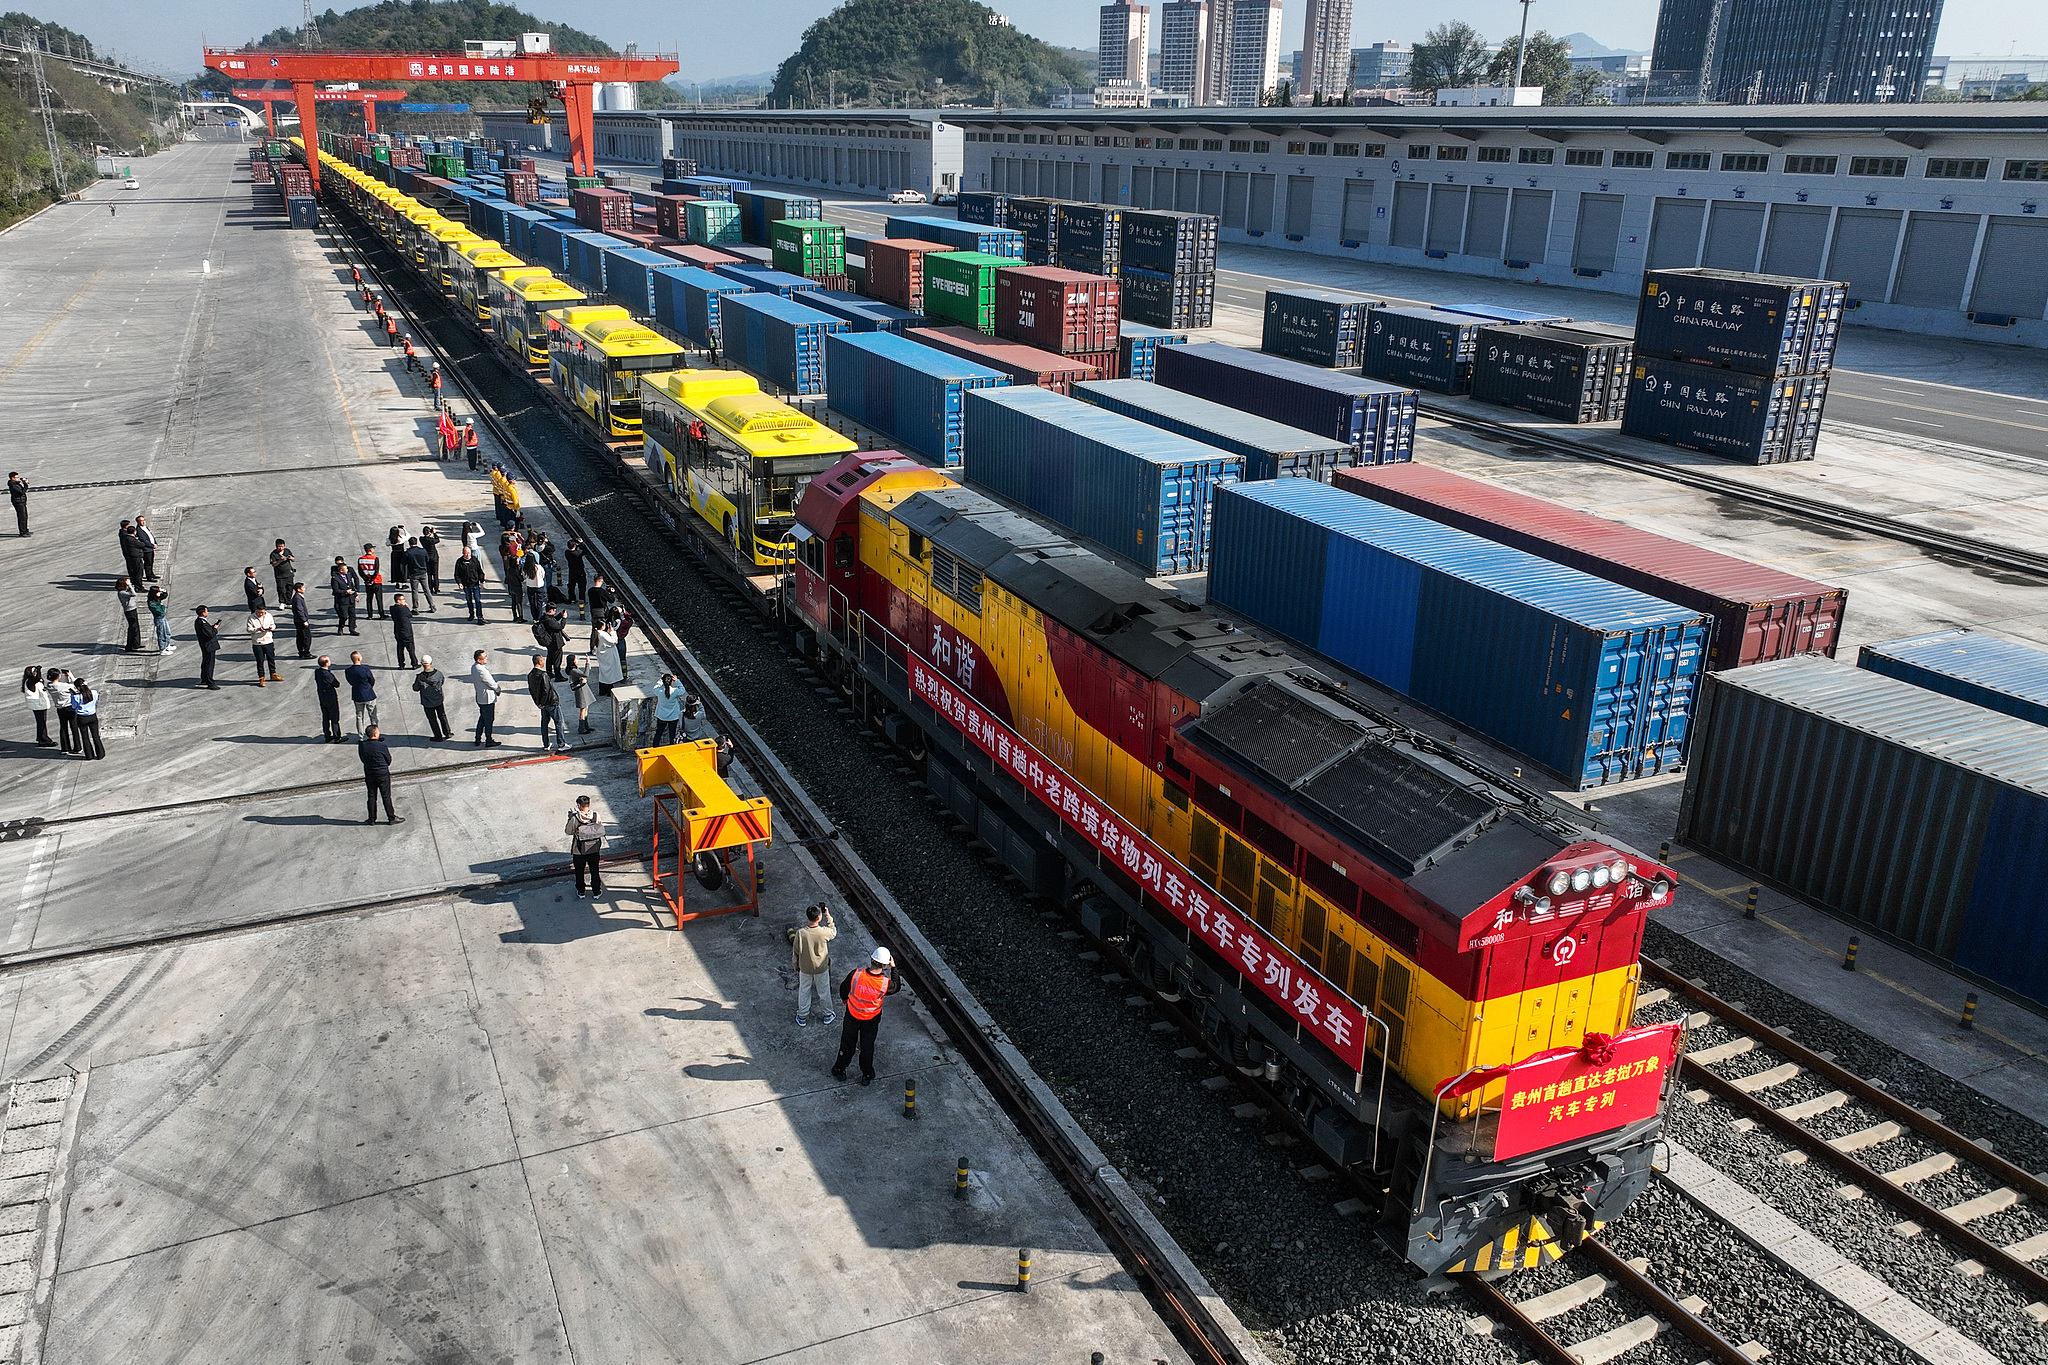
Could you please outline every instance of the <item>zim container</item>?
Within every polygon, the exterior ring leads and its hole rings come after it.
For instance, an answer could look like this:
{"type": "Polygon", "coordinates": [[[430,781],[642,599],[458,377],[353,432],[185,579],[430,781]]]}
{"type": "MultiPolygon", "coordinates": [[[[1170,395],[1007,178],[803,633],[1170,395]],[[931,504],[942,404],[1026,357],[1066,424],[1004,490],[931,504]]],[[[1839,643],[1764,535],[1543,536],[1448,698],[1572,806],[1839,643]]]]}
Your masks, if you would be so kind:
{"type": "Polygon", "coordinates": [[[1470,391],[1480,323],[1468,315],[1418,308],[1390,307],[1373,310],[1368,316],[1361,361],[1363,373],[1377,379],[1444,394],[1463,394],[1470,391]]]}
{"type": "Polygon", "coordinates": [[[803,293],[801,303],[845,320],[853,332],[887,332],[900,334],[927,325],[927,319],[891,304],[845,291],[822,289],[803,293]]]}
{"type": "Polygon", "coordinates": [[[714,267],[714,273],[743,283],[752,290],[775,294],[786,298],[822,287],[818,281],[775,270],[771,266],[742,262],[736,264],[714,267]]]}
{"type": "Polygon", "coordinates": [[[1155,376],[1155,360],[1157,350],[1160,346],[1186,344],[1188,339],[1185,333],[1152,327],[1125,320],[1120,323],[1118,377],[1151,381],[1155,376]]]}
{"type": "Polygon", "coordinates": [[[1978,632],[1955,630],[1860,646],[1856,666],[2038,725],[2048,726],[2048,650],[1978,632]]]}
{"type": "Polygon", "coordinates": [[[720,346],[721,300],[727,296],[749,292],[749,286],[700,268],[678,267],[656,273],[653,315],[658,325],[703,347],[715,349],[720,346]]]}
{"type": "Polygon", "coordinates": [[[1120,294],[1116,281],[1107,277],[1049,267],[1011,267],[996,271],[994,330],[998,335],[1063,355],[1116,349],[1120,338],[1120,294]]]}
{"type": "Polygon", "coordinates": [[[847,329],[845,321],[773,294],[749,293],[724,296],[719,302],[720,325],[723,353],[735,365],[769,384],[795,395],[817,395],[827,393],[824,336],[847,329]]]}
{"type": "Polygon", "coordinates": [[[1073,399],[1034,387],[973,390],[965,395],[964,475],[967,481],[1022,506],[1136,564],[1147,576],[1198,572],[1208,566],[1212,505],[1220,489],[1242,477],[1242,458],[1073,399]]]}
{"type": "Polygon", "coordinates": [[[923,326],[911,333],[911,340],[1005,374],[1014,385],[1038,387],[1065,395],[1076,383],[1103,377],[1102,367],[1081,357],[1063,356],[1017,343],[1001,341],[970,329],[957,326],[923,326]]]}
{"type": "Polygon", "coordinates": [[[922,239],[881,238],[866,240],[863,251],[866,273],[866,293],[912,312],[924,312],[924,260],[928,255],[946,251],[944,245],[922,239]]]}
{"type": "Polygon", "coordinates": [[[1077,383],[1071,391],[1075,398],[1244,458],[1244,478],[1249,481],[1285,477],[1303,477],[1328,481],[1334,471],[1351,459],[1349,445],[1136,378],[1077,383]]]}
{"type": "Polygon", "coordinates": [[[1650,271],[1643,277],[1636,326],[1637,357],[1686,362],[1767,377],[1824,373],[1831,368],[1847,287],[1842,283],[1699,268],[1650,271]]]}
{"type": "Polygon", "coordinates": [[[1798,657],[1707,678],[1677,825],[1678,841],[1746,874],[1779,887],[1818,908],[2037,1004],[2048,1004],[2048,946],[2033,890],[2048,877],[2048,751],[2038,726],[1865,669],[1798,657]]]}
{"type": "Polygon", "coordinates": [[[822,203],[814,197],[752,189],[737,189],[733,199],[740,212],[742,237],[747,243],[764,246],[772,245],[772,224],[781,220],[822,218],[822,203]]]}
{"type": "Polygon", "coordinates": [[[997,271],[1013,264],[1013,259],[974,251],[933,253],[924,259],[924,312],[931,317],[951,320],[986,333],[994,331],[995,281],[997,271]]]}
{"type": "Polygon", "coordinates": [[[1624,408],[1632,349],[1629,341],[1594,335],[1571,326],[1483,327],[1479,330],[1471,382],[1471,395],[1478,400],[1571,423],[1618,421],[1624,408]]]}
{"type": "Polygon", "coordinates": [[[993,192],[962,192],[958,197],[956,211],[959,221],[985,226],[1010,227],[1006,211],[1010,196],[993,192]]]}
{"type": "Polygon", "coordinates": [[[1326,368],[1347,369],[1361,365],[1361,348],[1371,310],[1386,307],[1386,300],[1344,291],[1309,289],[1267,290],[1261,346],[1262,351],[1326,368]]]}
{"type": "Polygon", "coordinates": [[[1633,362],[1621,427],[1622,433],[1757,465],[1814,460],[1829,376],[1825,375],[1774,378],[1680,362],[1648,360],[1639,353],[1633,362]]]}
{"type": "Polygon", "coordinates": [[[844,227],[817,219],[777,219],[769,224],[770,247],[775,268],[791,274],[820,279],[843,276],[846,272],[844,227]]]}
{"type": "Polygon", "coordinates": [[[1160,347],[1155,358],[1157,383],[1352,445],[1351,465],[1398,463],[1411,460],[1417,397],[1415,391],[1214,342],[1160,347]]]}
{"type": "Polygon", "coordinates": [[[960,464],[965,392],[1007,386],[1007,375],[899,336],[873,332],[828,334],[825,344],[833,408],[931,463],[952,467],[960,464]]]}
{"type": "Polygon", "coordinates": [[[1293,640],[1547,768],[1581,790],[1673,770],[1683,761],[1709,626],[1700,613],[1310,480],[1282,479],[1227,488],[1219,494],[1208,600],[1293,640]]]}
{"type": "Polygon", "coordinates": [[[990,227],[941,218],[911,215],[886,218],[886,236],[890,239],[919,239],[941,243],[946,250],[956,252],[977,252],[1005,257],[1012,261],[1022,259],[1024,245],[1022,235],[1014,229],[990,227]]]}
{"type": "Polygon", "coordinates": [[[710,246],[737,245],[742,241],[738,206],[707,198],[685,205],[686,238],[692,244],[710,246]]]}
{"type": "Polygon", "coordinates": [[[1711,670],[1741,667],[1806,653],[1835,654],[1846,603],[1847,591],[1428,465],[1413,463],[1338,472],[1333,486],[1702,613],[1714,621],[1705,664],[1711,670]]]}

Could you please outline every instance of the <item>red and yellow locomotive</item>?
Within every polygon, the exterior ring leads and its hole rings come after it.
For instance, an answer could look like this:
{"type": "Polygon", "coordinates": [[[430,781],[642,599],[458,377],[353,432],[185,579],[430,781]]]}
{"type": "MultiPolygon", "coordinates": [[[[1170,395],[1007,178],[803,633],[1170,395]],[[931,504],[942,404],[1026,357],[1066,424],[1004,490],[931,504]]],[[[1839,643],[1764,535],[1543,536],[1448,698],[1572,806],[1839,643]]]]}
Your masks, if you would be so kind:
{"type": "Polygon", "coordinates": [[[927,467],[887,453],[850,456],[812,481],[801,503],[790,601],[821,657],[926,758],[931,785],[1037,890],[1074,898],[1090,931],[1118,945],[1158,992],[1182,999],[1241,1070],[1263,1072],[1335,1162],[1372,1174],[1386,1191],[1377,1231],[1423,1271],[1504,1270],[1559,1255],[1621,1209],[1647,1184],[1677,1030],[1630,1030],[1644,921],[1676,885],[1669,869],[1591,833],[1538,793],[1358,702],[1320,670],[927,467]]]}

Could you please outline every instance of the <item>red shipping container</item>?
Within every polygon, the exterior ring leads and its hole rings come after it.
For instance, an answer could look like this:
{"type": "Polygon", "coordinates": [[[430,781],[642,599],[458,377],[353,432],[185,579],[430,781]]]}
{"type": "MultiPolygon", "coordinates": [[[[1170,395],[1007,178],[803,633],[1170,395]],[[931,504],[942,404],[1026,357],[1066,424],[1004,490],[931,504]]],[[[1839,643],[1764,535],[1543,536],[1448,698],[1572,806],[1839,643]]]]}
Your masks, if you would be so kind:
{"type": "Polygon", "coordinates": [[[631,227],[633,203],[631,196],[625,192],[606,188],[578,188],[572,192],[571,200],[577,222],[587,230],[602,231],[631,227]]]}
{"type": "Polygon", "coordinates": [[[1116,379],[1125,377],[1121,372],[1121,348],[1108,350],[1073,353],[1066,357],[1100,370],[1100,377],[1104,379],[1116,379]]]}
{"type": "Polygon", "coordinates": [[[538,198],[539,190],[537,174],[525,171],[510,171],[505,173],[506,198],[511,202],[522,204],[530,203],[538,198]]]}
{"type": "Polygon", "coordinates": [[[652,248],[663,254],[672,257],[683,263],[708,269],[714,266],[740,263],[741,258],[713,248],[701,245],[660,242],[652,248]]]}
{"type": "Polygon", "coordinates": [[[622,229],[614,229],[605,234],[629,242],[636,246],[644,248],[652,248],[659,239],[658,235],[650,232],[622,229]]]}
{"type": "Polygon", "coordinates": [[[1716,623],[1705,666],[1717,671],[1807,653],[1835,655],[1847,591],[1419,463],[1335,470],[1333,486],[1711,616],[1716,623]]]}
{"type": "Polygon", "coordinates": [[[653,207],[657,230],[660,235],[679,241],[686,240],[686,207],[690,202],[698,202],[699,196],[683,195],[665,195],[655,198],[653,207]]]}
{"type": "Polygon", "coordinates": [[[914,312],[923,313],[923,253],[952,250],[947,245],[923,240],[882,238],[869,240],[865,245],[866,295],[914,312]]]}
{"type": "Polygon", "coordinates": [[[1023,266],[997,270],[995,280],[996,304],[994,328],[996,335],[1067,355],[1116,349],[1119,345],[1121,313],[1119,284],[1111,278],[1059,268],[1023,266]]]}
{"type": "Polygon", "coordinates": [[[904,334],[923,344],[1009,375],[1016,384],[1035,385],[1063,395],[1068,394],[1073,384],[1107,377],[1104,369],[1075,357],[1063,356],[1017,343],[995,340],[978,331],[956,326],[913,329],[904,334]]]}
{"type": "Polygon", "coordinates": [[[523,157],[517,161],[516,168],[519,172],[532,174],[537,172],[536,159],[529,157],[523,157]]]}

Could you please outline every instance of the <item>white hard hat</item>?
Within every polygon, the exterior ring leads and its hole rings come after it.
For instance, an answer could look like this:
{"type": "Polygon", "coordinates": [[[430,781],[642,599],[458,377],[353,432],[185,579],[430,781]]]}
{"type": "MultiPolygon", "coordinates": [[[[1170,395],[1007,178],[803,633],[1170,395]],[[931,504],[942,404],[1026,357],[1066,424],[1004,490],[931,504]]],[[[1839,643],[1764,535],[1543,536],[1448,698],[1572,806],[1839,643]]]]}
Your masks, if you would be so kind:
{"type": "Polygon", "coordinates": [[[892,965],[893,959],[889,949],[879,945],[874,951],[871,961],[876,965],[885,966],[892,965]]]}

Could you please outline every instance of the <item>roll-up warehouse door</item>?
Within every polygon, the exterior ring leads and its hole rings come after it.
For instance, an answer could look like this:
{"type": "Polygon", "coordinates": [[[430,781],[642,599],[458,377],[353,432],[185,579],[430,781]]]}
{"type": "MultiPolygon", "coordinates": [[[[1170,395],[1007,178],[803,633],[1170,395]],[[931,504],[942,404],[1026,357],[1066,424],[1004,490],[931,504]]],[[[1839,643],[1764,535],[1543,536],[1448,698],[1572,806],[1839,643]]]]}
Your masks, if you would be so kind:
{"type": "Polygon", "coordinates": [[[1706,268],[1748,272],[1755,270],[1762,238],[1766,208],[1766,204],[1749,201],[1716,201],[1711,206],[1702,263],[1706,268]]]}
{"type": "Polygon", "coordinates": [[[1509,192],[1506,188],[1474,186],[1470,192],[1462,250],[1464,254],[1498,260],[1502,254],[1508,215],[1509,192]]]}
{"type": "Polygon", "coordinates": [[[1135,207],[1149,209],[1153,173],[1152,168],[1140,166],[1132,168],[1130,173],[1131,195],[1130,203],[1135,207]]]}
{"type": "Polygon", "coordinates": [[[1347,244],[1363,243],[1367,240],[1372,218],[1375,181],[1347,179],[1344,183],[1344,195],[1341,224],[1340,239],[1347,244]]]}
{"type": "Polygon", "coordinates": [[[1098,202],[1109,204],[1121,204],[1125,202],[1124,193],[1125,182],[1123,168],[1117,165],[1107,164],[1100,167],[1100,185],[1098,202]]]}
{"type": "Polygon", "coordinates": [[[1057,198],[1068,200],[1075,198],[1074,176],[1075,168],[1072,163],[1061,162],[1057,164],[1055,175],[1055,186],[1057,198]]]}
{"type": "Polygon", "coordinates": [[[1614,270],[1624,199],[1621,195],[1581,194],[1574,245],[1573,267],[1584,270],[1610,271],[1614,270]]]}
{"type": "Polygon", "coordinates": [[[1192,169],[1184,169],[1177,173],[1176,199],[1172,207],[1181,212],[1198,212],[1200,172],[1192,169]]]}
{"type": "Polygon", "coordinates": [[[1466,186],[1430,186],[1430,203],[1427,245],[1429,250],[1453,253],[1462,250],[1467,192],[1466,186]]]}
{"type": "Polygon", "coordinates": [[[1971,311],[2032,320],[2041,318],[2048,307],[2048,220],[1994,215],[1990,220],[1980,259],[1977,280],[1970,303],[1971,311]]]}
{"type": "Polygon", "coordinates": [[[1831,210],[1825,206],[1777,204],[1772,207],[1766,237],[1762,267],[1764,273],[1803,278],[1819,278],[1823,268],[1831,210]]]}
{"type": "Polygon", "coordinates": [[[1424,248],[1429,186],[1415,182],[1397,182],[1394,188],[1393,218],[1390,239],[1390,246],[1418,249],[1424,248]]]}
{"type": "Polygon", "coordinates": [[[1908,217],[1906,236],[1893,293],[1893,302],[1918,307],[1957,309],[1962,306],[1964,288],[1980,221],[1977,215],[1911,212],[1908,217]]]}
{"type": "Polygon", "coordinates": [[[1246,173],[1234,172],[1226,174],[1224,205],[1221,226],[1241,230],[1247,226],[1248,197],[1248,177],[1246,173]]]}
{"type": "Polygon", "coordinates": [[[1271,230],[1275,176],[1268,174],[1251,174],[1250,181],[1247,227],[1248,231],[1266,232],[1271,230]]]}
{"type": "Polygon", "coordinates": [[[1846,281],[1849,300],[1886,301],[1903,215],[1899,210],[1844,208],[1838,211],[1832,245],[1824,272],[1827,279],[1846,281]]]}
{"type": "Polygon", "coordinates": [[[1698,265],[1699,238],[1706,207],[1705,201],[1659,197],[1656,201],[1647,262],[1647,269],[1689,268],[1698,265]]]}
{"type": "Polygon", "coordinates": [[[1516,189],[1513,194],[1505,258],[1539,265],[1546,260],[1553,196],[1550,190],[1516,189]]]}
{"type": "Polygon", "coordinates": [[[1221,216],[1223,199],[1224,172],[1216,171],[1206,171],[1201,174],[1200,208],[1199,212],[1213,216],[1221,216]]]}
{"type": "Polygon", "coordinates": [[[1316,178],[1307,176],[1289,176],[1287,184],[1286,222],[1285,233],[1290,240],[1304,240],[1311,229],[1316,178]]]}

